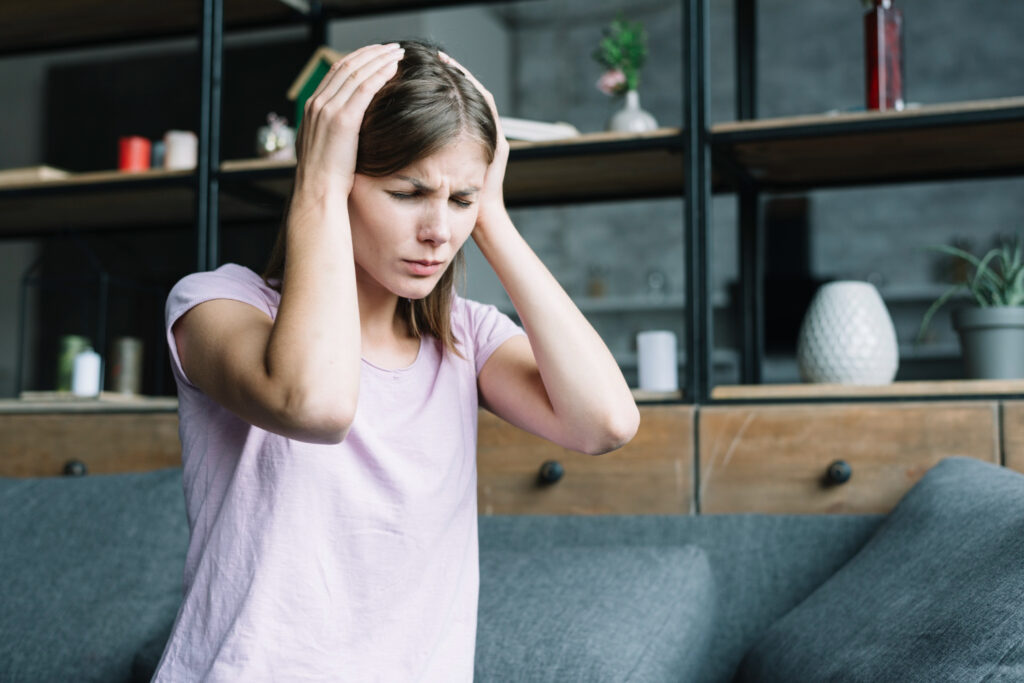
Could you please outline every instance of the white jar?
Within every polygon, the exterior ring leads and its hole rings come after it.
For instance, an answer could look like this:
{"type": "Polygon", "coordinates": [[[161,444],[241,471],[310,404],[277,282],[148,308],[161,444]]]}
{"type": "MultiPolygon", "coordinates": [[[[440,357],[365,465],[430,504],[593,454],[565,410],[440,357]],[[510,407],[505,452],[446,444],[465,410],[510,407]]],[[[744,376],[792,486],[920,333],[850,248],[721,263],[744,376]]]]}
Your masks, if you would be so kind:
{"type": "Polygon", "coordinates": [[[72,374],[72,393],[77,396],[95,397],[100,394],[101,362],[100,355],[89,347],[75,356],[72,374]]]}
{"type": "Polygon", "coordinates": [[[839,281],[823,285],[816,294],[804,318],[798,338],[797,359],[801,376],[806,382],[864,385],[884,385],[893,381],[900,363],[896,333],[891,317],[877,289],[871,283],[856,281],[839,281]]]}
{"type": "Polygon", "coordinates": [[[672,331],[664,330],[650,330],[637,333],[638,369],[638,385],[641,390],[670,392],[678,390],[678,367],[676,335],[672,331]]]}

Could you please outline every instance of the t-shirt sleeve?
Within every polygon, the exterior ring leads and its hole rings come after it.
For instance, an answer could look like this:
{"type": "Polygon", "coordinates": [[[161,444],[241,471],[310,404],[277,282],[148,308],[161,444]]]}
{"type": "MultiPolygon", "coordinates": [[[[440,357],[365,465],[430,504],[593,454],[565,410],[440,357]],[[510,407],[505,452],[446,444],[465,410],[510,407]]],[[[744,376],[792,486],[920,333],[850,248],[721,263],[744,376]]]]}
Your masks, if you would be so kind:
{"type": "Polygon", "coordinates": [[[459,298],[456,304],[462,307],[465,318],[465,331],[470,336],[477,375],[496,349],[513,336],[526,333],[496,306],[459,298]]]}
{"type": "Polygon", "coordinates": [[[173,370],[177,377],[189,386],[195,387],[185,373],[181,365],[172,331],[174,323],[189,310],[199,304],[214,299],[231,299],[251,305],[273,318],[276,313],[267,295],[261,278],[253,272],[238,266],[226,265],[214,271],[200,272],[187,275],[176,283],[169,293],[165,307],[165,331],[173,370]]]}

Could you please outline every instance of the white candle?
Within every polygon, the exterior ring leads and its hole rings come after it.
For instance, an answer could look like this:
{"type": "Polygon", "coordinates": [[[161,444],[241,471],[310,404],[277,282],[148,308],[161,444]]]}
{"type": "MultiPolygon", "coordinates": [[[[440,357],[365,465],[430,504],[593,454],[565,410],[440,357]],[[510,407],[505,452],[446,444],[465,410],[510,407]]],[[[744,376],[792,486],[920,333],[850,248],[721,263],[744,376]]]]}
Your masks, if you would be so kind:
{"type": "Polygon", "coordinates": [[[639,389],[651,391],[678,391],[677,341],[674,332],[663,330],[650,330],[637,333],[638,367],[639,389]]]}
{"type": "Polygon", "coordinates": [[[87,348],[75,356],[72,374],[72,394],[79,396],[96,396],[100,393],[101,361],[100,355],[91,349],[87,348]]]}

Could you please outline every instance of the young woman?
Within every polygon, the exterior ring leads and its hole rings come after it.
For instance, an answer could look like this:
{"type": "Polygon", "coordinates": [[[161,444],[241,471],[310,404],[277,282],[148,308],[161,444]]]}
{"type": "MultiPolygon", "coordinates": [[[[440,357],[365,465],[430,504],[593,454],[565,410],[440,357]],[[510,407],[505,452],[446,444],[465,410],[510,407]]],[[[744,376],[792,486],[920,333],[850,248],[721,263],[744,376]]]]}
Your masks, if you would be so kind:
{"type": "Polygon", "coordinates": [[[154,681],[471,681],[473,673],[478,583],[476,484],[476,418],[480,404],[512,423],[573,450],[596,455],[619,447],[635,435],[640,417],[630,391],[606,346],[517,232],[503,206],[502,185],[508,153],[491,95],[455,61],[422,42],[364,46],[334,65],[304,108],[293,196],[264,278],[233,263],[182,279],[168,296],[166,322],[178,393],[187,511],[191,534],[184,575],[184,599],[154,681]],[[454,269],[471,234],[499,277],[523,323],[522,330],[495,309],[454,294],[454,269]]]}

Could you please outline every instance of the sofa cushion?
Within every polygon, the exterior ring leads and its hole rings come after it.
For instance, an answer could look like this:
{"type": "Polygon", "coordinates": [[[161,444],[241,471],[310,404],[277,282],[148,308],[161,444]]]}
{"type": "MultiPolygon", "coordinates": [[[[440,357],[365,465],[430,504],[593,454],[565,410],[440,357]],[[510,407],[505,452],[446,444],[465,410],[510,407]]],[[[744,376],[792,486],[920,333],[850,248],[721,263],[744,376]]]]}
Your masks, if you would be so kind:
{"type": "Polygon", "coordinates": [[[860,552],[806,599],[769,628],[746,655],[738,673],[737,681],[958,681],[1024,680],[1024,475],[970,458],[950,458],[933,467],[907,494],[860,552]]]}
{"type": "Polygon", "coordinates": [[[188,537],[180,468],[145,473],[28,479],[0,479],[0,627],[0,681],[69,681],[114,683],[132,680],[133,660],[138,650],[150,639],[165,632],[181,601],[183,566],[188,537]]]}
{"type": "Polygon", "coordinates": [[[745,652],[765,629],[809,595],[861,549],[884,520],[882,515],[858,516],[836,515],[676,515],[510,515],[482,516],[479,521],[481,553],[502,549],[535,553],[546,548],[602,547],[613,548],[697,546],[706,553],[719,599],[715,605],[715,622],[699,676],[689,680],[699,683],[730,682],[745,652]]]}
{"type": "Polygon", "coordinates": [[[698,671],[713,626],[715,594],[711,571],[705,553],[695,546],[673,547],[562,548],[520,552],[496,550],[481,551],[480,563],[481,580],[475,670],[475,681],[587,682],[618,681],[650,682],[692,680],[698,671]]]}

